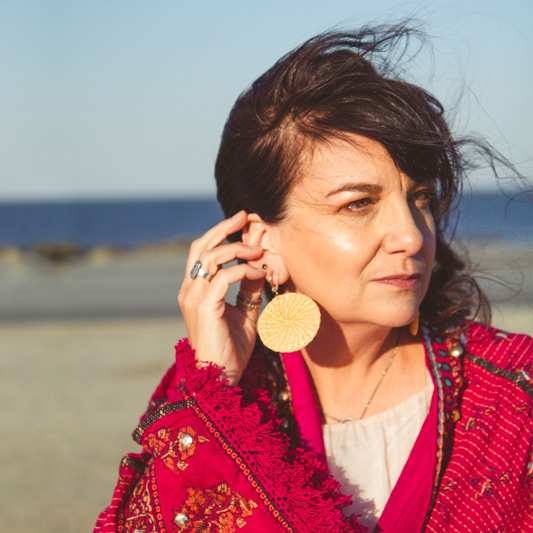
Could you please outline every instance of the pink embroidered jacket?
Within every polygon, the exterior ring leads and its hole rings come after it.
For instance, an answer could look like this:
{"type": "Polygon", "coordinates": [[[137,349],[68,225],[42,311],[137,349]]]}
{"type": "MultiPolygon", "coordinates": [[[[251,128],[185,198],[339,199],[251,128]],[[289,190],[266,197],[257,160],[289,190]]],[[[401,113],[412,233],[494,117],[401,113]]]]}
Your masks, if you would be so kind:
{"type": "MultiPolygon", "coordinates": [[[[110,506],[98,517],[95,533],[116,532],[257,532],[334,533],[365,531],[355,517],[344,517],[343,510],[350,498],[340,494],[338,485],[325,467],[319,415],[306,369],[300,354],[255,354],[238,388],[226,387],[220,378],[220,370],[213,365],[198,366],[186,339],[176,345],[176,362],[159,385],[133,437],[145,449],[141,454],[128,454],[121,463],[118,483],[110,506]]],[[[502,332],[474,323],[464,333],[443,338],[429,328],[422,328],[427,364],[434,378],[435,390],[429,414],[375,531],[393,532],[533,532],[533,426],[532,407],[533,385],[533,341],[529,337],[502,332]]]]}

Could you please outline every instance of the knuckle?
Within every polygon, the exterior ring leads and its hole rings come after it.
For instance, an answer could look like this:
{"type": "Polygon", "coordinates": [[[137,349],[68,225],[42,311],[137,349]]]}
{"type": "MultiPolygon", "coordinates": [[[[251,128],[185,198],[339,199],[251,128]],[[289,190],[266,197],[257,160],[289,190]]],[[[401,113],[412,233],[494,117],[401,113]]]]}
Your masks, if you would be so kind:
{"type": "Polygon", "coordinates": [[[192,253],[196,252],[201,245],[201,238],[197,238],[192,241],[190,245],[190,252],[192,253]]]}
{"type": "Polygon", "coordinates": [[[207,259],[207,252],[206,250],[202,250],[198,255],[197,260],[201,262],[201,263],[205,263],[207,259]]]}
{"type": "Polygon", "coordinates": [[[189,311],[191,310],[193,306],[190,298],[188,298],[186,294],[180,293],[178,296],[178,302],[182,310],[189,311]]]}

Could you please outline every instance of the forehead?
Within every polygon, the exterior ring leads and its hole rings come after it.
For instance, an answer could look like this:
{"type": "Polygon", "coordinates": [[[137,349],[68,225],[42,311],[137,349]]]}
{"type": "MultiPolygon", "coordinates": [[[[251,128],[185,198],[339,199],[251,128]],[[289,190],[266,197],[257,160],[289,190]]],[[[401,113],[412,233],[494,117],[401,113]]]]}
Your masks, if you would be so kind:
{"type": "Polygon", "coordinates": [[[394,186],[406,187],[410,186],[411,181],[396,165],[386,148],[377,141],[361,135],[350,134],[342,139],[335,138],[324,142],[315,144],[308,149],[302,158],[299,178],[296,182],[291,193],[297,196],[308,195],[330,195],[331,191],[344,187],[348,188],[352,185],[387,190],[394,186]]]}

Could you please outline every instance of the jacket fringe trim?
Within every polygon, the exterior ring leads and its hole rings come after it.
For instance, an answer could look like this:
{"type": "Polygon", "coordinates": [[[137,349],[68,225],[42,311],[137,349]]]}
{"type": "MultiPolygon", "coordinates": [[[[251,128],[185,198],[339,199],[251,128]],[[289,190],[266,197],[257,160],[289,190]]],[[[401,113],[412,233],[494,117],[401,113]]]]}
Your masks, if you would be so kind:
{"type": "Polygon", "coordinates": [[[194,399],[195,403],[192,407],[227,453],[233,458],[237,455],[240,469],[257,491],[274,516],[286,531],[322,533],[364,532],[368,530],[353,517],[345,518],[341,510],[350,504],[350,498],[341,494],[339,485],[332,476],[325,465],[314,452],[297,447],[291,447],[287,436],[281,433],[268,404],[266,392],[257,391],[253,402],[245,403],[239,387],[229,387],[221,375],[221,369],[212,363],[206,364],[198,363],[186,338],[176,344],[176,363],[178,375],[184,376],[185,380],[177,392],[184,399],[194,399]]]}

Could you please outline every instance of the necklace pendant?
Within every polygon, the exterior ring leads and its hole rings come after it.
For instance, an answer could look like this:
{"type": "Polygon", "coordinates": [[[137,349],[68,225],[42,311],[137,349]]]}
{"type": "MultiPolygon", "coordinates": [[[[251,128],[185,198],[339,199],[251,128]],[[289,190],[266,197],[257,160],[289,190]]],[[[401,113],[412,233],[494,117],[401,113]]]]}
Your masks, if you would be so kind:
{"type": "Polygon", "coordinates": [[[347,417],[338,420],[338,423],[343,424],[349,422],[356,422],[356,419],[351,417],[347,417]]]}

